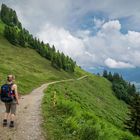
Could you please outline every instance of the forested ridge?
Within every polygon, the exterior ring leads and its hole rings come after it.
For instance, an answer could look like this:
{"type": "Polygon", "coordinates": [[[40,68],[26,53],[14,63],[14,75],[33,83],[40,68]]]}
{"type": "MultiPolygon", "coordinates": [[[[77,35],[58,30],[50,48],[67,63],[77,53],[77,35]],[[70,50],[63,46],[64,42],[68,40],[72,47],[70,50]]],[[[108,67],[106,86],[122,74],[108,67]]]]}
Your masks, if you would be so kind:
{"type": "Polygon", "coordinates": [[[0,16],[2,21],[6,24],[5,27],[4,31],[4,35],[8,41],[14,45],[18,46],[27,47],[31,48],[37,51],[41,56],[46,58],[47,59],[51,61],[52,66],[59,70],[63,69],[64,70],[68,72],[74,72],[75,66],[76,66],[76,62],[72,60],[69,56],[67,56],[62,52],[58,52],[60,51],[56,50],[54,45],[52,46],[51,47],[49,43],[46,44],[42,41],[35,37],[33,37],[33,35],[29,33],[29,31],[22,27],[22,25],[18,19],[16,12],[12,9],[8,7],[4,4],[2,4],[1,9],[0,16]]]}
{"type": "Polygon", "coordinates": [[[124,80],[122,76],[118,73],[116,73],[112,74],[111,72],[107,72],[105,69],[103,72],[103,77],[104,77],[109,80],[112,84],[112,89],[114,92],[116,97],[120,100],[122,100],[129,105],[129,108],[130,112],[128,113],[128,117],[124,122],[125,128],[130,130],[131,132],[140,136],[140,94],[136,89],[135,85],[130,83],[130,82],[124,80]]]}

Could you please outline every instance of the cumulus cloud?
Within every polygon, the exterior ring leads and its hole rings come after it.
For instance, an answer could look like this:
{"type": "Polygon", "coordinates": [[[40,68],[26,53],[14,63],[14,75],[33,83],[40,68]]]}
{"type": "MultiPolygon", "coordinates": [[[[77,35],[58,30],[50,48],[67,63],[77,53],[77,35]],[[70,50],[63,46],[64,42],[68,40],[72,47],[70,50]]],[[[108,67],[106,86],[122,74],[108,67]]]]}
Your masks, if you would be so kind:
{"type": "MultiPolygon", "coordinates": [[[[55,45],[56,49],[60,51],[65,53],[65,54],[70,56],[75,60],[76,60],[79,65],[84,66],[86,62],[91,63],[92,63],[92,59],[94,62],[94,55],[87,51],[86,50],[85,46],[82,40],[77,37],[73,36],[69,31],[64,29],[65,28],[60,28],[54,25],[50,24],[47,23],[46,25],[41,28],[39,33],[37,34],[37,38],[38,37],[46,43],[48,42],[52,45],[55,45]]],[[[83,33],[83,37],[84,37],[90,33],[88,31],[82,32],[81,30],[82,35],[83,33]]]]}
{"type": "Polygon", "coordinates": [[[94,17],[93,22],[95,26],[95,28],[100,28],[103,24],[105,21],[106,20],[102,20],[98,18],[94,17]]]}
{"type": "Polygon", "coordinates": [[[117,30],[117,31],[121,29],[121,25],[118,20],[113,20],[108,22],[107,22],[103,24],[102,29],[105,31],[110,32],[108,31],[113,31],[117,30]]]}
{"type": "Polygon", "coordinates": [[[132,68],[140,66],[140,61],[139,63],[140,55],[140,43],[138,40],[140,33],[138,32],[130,31],[129,30],[127,34],[122,34],[120,30],[121,30],[121,25],[119,21],[117,20],[111,20],[109,21],[104,23],[99,30],[96,35],[92,36],[88,30],[79,30],[73,34],[67,30],[63,28],[60,28],[56,26],[51,24],[47,24],[43,27],[41,28],[39,33],[37,35],[38,37],[46,42],[50,42],[50,43],[55,45],[58,50],[62,51],[66,54],[70,56],[75,60],[76,60],[78,64],[85,67],[98,66],[106,66],[112,68],[132,68]]]}
{"type": "Polygon", "coordinates": [[[110,68],[133,68],[135,67],[131,64],[119,61],[117,61],[111,58],[107,58],[105,61],[106,66],[108,66],[110,68]]]}
{"type": "Polygon", "coordinates": [[[76,31],[75,35],[80,38],[84,39],[88,37],[89,35],[90,37],[91,32],[88,30],[80,30],[76,31]]]}
{"type": "MultiPolygon", "coordinates": [[[[35,33],[38,31],[38,27],[43,25],[43,23],[48,21],[59,26],[70,28],[71,28],[77,24],[81,24],[81,19],[89,13],[93,13],[93,14],[98,11],[98,12],[105,13],[109,19],[109,20],[116,19],[120,19],[124,18],[128,20],[129,21],[125,23],[125,27],[131,29],[139,30],[140,20],[139,8],[140,2],[139,0],[116,0],[109,0],[105,1],[97,0],[87,0],[89,1],[81,0],[77,0],[76,2],[73,0],[46,0],[48,1],[40,0],[1,0],[0,3],[5,3],[16,10],[18,15],[22,17],[21,19],[25,26],[33,32],[35,33]]],[[[94,21],[97,27],[101,26],[102,25],[102,21],[95,17],[94,21]]]]}
{"type": "Polygon", "coordinates": [[[37,35],[37,36],[43,40],[47,43],[48,42],[53,45],[53,43],[56,47],[56,49],[60,49],[59,50],[64,52],[66,54],[72,56],[72,55],[75,56],[79,56],[84,49],[84,47],[83,42],[79,39],[71,35],[69,31],[64,29],[65,28],[59,28],[56,26],[50,24],[46,24],[37,35]]]}
{"type": "Polygon", "coordinates": [[[129,42],[135,45],[133,46],[135,47],[140,47],[139,44],[140,46],[140,32],[132,31],[128,31],[128,34],[126,34],[126,37],[128,41],[129,42]]]}

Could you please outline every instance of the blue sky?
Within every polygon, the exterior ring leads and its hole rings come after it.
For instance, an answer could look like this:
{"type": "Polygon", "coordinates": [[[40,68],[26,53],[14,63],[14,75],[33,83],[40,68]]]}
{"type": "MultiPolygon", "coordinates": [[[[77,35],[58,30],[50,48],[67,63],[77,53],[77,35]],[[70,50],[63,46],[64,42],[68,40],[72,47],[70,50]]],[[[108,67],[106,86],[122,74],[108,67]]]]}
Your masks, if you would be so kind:
{"type": "Polygon", "coordinates": [[[104,67],[120,69],[132,69],[140,67],[140,16],[139,10],[140,0],[76,0],[78,1],[72,0],[19,0],[1,0],[0,3],[4,3],[16,10],[18,16],[24,27],[26,28],[33,34],[42,40],[47,43],[48,42],[52,45],[54,44],[57,49],[72,57],[72,58],[78,62],[76,63],[84,68],[95,68],[104,67]]]}

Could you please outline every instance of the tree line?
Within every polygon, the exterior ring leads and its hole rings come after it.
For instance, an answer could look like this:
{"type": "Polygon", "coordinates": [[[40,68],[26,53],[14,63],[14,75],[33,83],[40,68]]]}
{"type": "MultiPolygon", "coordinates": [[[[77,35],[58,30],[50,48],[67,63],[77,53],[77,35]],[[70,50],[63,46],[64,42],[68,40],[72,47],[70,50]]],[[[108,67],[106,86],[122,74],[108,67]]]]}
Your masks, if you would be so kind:
{"type": "Polygon", "coordinates": [[[112,74],[111,72],[107,72],[105,69],[103,72],[103,77],[104,77],[109,80],[112,84],[112,88],[114,92],[116,97],[121,100],[125,101],[128,105],[129,109],[128,116],[129,117],[125,119],[124,123],[124,127],[132,132],[132,133],[140,136],[140,93],[136,91],[136,89],[135,85],[130,83],[130,82],[125,81],[122,76],[117,73],[112,74]]]}
{"type": "Polygon", "coordinates": [[[111,72],[107,72],[105,69],[103,72],[103,77],[104,77],[109,80],[112,84],[112,88],[117,98],[124,101],[128,104],[132,103],[131,102],[134,97],[133,95],[136,93],[136,89],[135,85],[130,83],[130,82],[125,81],[122,76],[117,73],[112,74],[111,72]]]}
{"type": "Polygon", "coordinates": [[[4,4],[2,4],[1,9],[1,14],[0,12],[1,18],[1,20],[6,24],[5,27],[4,31],[4,35],[8,41],[14,45],[18,46],[27,47],[31,48],[37,51],[41,56],[46,58],[47,59],[51,61],[51,65],[57,69],[60,70],[62,69],[68,72],[74,72],[76,64],[76,62],[72,60],[69,56],[67,56],[62,52],[58,52],[60,51],[56,50],[54,45],[51,47],[48,42],[46,45],[43,41],[41,41],[35,37],[33,37],[33,35],[29,33],[29,31],[24,28],[22,28],[22,24],[20,23],[18,19],[15,11],[8,7],[4,4]]]}
{"type": "Polygon", "coordinates": [[[5,4],[2,4],[1,6],[1,10],[0,14],[2,21],[6,24],[10,26],[18,26],[20,29],[22,25],[21,24],[19,21],[16,13],[15,10],[12,9],[7,7],[5,4]]]}

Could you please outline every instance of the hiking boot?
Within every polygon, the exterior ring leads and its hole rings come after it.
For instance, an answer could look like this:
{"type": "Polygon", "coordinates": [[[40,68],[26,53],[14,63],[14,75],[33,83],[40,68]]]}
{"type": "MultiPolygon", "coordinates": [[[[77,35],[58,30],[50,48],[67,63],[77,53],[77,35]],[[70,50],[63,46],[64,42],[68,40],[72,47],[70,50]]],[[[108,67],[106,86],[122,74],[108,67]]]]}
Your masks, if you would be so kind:
{"type": "Polygon", "coordinates": [[[10,123],[9,127],[12,127],[10,128],[14,127],[14,121],[10,121],[10,123]]]}
{"type": "Polygon", "coordinates": [[[3,126],[7,126],[7,120],[5,118],[3,121],[3,126]]]}

